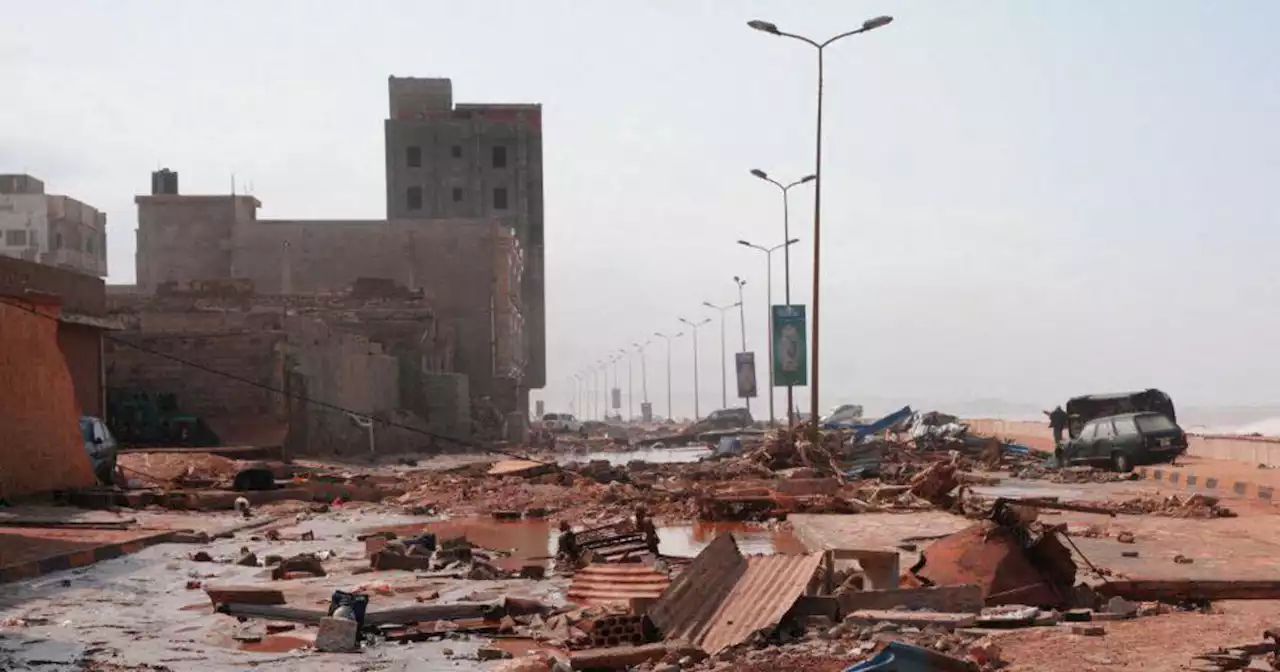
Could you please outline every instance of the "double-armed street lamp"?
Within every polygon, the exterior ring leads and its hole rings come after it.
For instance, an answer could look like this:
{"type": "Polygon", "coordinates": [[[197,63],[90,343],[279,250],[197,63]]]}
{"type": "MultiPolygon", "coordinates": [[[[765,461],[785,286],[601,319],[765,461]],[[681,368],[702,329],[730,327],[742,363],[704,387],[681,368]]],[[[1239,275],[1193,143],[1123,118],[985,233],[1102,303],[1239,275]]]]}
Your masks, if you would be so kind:
{"type": "Polygon", "coordinates": [[[820,361],[819,357],[820,275],[822,152],[822,143],[824,51],[826,47],[841,39],[873,30],[889,24],[893,19],[888,16],[880,16],[864,21],[861,27],[834,36],[820,43],[807,37],[781,31],[776,24],[756,19],[747,23],[751,28],[774,35],[798,40],[815,48],[817,52],[817,96],[814,189],[813,268],[811,339],[811,387],[810,410],[814,423],[813,430],[816,440],[819,412],[819,377],[820,361]]]}
{"type": "Polygon", "coordinates": [[[694,376],[695,421],[700,420],[699,381],[698,348],[698,341],[697,336],[700,328],[710,322],[710,318],[705,318],[697,323],[684,318],[679,318],[679,321],[690,327],[693,336],[694,376]]]}
{"type": "Polygon", "coordinates": [[[725,316],[726,311],[739,306],[739,303],[719,305],[704,301],[702,305],[716,310],[720,312],[721,329],[720,331],[721,351],[722,385],[722,404],[721,408],[728,408],[727,395],[727,367],[726,363],[727,357],[726,343],[725,316]]]}
{"type": "MultiPolygon", "coordinates": [[[[768,336],[769,342],[767,363],[769,371],[769,402],[770,424],[776,424],[776,417],[774,407],[773,341],[772,296],[772,275],[771,254],[779,249],[788,248],[800,239],[790,239],[783,243],[772,247],[764,247],[742,240],[736,241],[741,245],[765,253],[767,262],[767,316],[768,336]]],[[[788,386],[788,410],[791,406],[791,386],[788,386]]],[[[789,424],[791,419],[791,414],[789,409],[788,414],[789,424]]]]}
{"type": "Polygon", "coordinates": [[[659,332],[655,332],[654,336],[665,339],[667,344],[666,370],[667,384],[667,416],[669,420],[674,420],[672,405],[671,344],[673,339],[683,336],[685,332],[679,332],[670,335],[659,332]]]}

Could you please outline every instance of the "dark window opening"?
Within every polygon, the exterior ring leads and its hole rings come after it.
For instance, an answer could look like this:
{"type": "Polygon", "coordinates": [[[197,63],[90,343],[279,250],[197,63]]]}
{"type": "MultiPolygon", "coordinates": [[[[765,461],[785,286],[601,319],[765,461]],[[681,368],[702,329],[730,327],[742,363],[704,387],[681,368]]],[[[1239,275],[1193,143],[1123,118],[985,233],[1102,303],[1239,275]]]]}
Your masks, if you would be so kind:
{"type": "Polygon", "coordinates": [[[492,168],[505,168],[507,164],[507,154],[505,146],[494,146],[492,149],[492,168]]]}
{"type": "Polygon", "coordinates": [[[63,237],[61,232],[55,233],[53,249],[62,249],[63,245],[63,237]]]}
{"type": "Polygon", "coordinates": [[[406,148],[406,162],[408,167],[421,167],[421,160],[422,158],[421,147],[417,146],[410,146],[406,148]]]}
{"type": "Polygon", "coordinates": [[[460,145],[453,145],[451,150],[452,158],[457,159],[461,159],[463,155],[462,148],[460,145]]]}
{"type": "Polygon", "coordinates": [[[463,190],[456,187],[452,189],[452,198],[454,202],[461,202],[463,199],[463,190]]]}
{"type": "Polygon", "coordinates": [[[421,210],[422,208],[423,197],[421,187],[409,187],[406,194],[406,207],[410,210],[421,210]]]}
{"type": "Polygon", "coordinates": [[[493,196],[493,207],[497,210],[506,210],[508,207],[508,193],[506,188],[499,187],[494,189],[493,196]]]}

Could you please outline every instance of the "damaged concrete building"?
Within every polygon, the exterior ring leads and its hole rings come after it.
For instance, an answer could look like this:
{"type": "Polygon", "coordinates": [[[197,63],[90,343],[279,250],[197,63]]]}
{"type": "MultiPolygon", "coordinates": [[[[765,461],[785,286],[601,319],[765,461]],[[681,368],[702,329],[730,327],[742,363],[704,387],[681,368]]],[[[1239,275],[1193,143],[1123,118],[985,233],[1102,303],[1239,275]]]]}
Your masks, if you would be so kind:
{"type": "Polygon", "coordinates": [[[260,201],[249,195],[188,195],[179,193],[177,174],[167,170],[153,174],[151,194],[138,196],[137,286],[112,288],[111,307],[130,327],[122,339],[135,339],[140,348],[116,348],[109,355],[108,383],[111,388],[176,394],[184,411],[205,416],[226,441],[262,442],[277,437],[299,453],[354,452],[367,444],[366,430],[327,404],[387,421],[375,431],[379,450],[419,450],[435,436],[467,440],[478,425],[517,437],[528,415],[529,390],[544,385],[540,105],[452,105],[450,80],[399,79],[390,79],[391,112],[386,124],[387,220],[259,220],[260,201]],[[236,375],[215,382],[177,359],[236,375]],[[404,424],[423,427],[425,434],[397,427],[404,424]],[[298,406],[297,396],[320,402],[298,406]],[[201,386],[190,385],[191,375],[202,376],[201,386]]]}

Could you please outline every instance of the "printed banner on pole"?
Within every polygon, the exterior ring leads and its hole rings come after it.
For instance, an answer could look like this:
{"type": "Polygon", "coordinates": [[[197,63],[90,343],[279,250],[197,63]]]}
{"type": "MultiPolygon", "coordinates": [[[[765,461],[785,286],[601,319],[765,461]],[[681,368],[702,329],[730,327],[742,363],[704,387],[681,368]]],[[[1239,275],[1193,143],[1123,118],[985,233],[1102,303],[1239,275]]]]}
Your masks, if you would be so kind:
{"type": "Polygon", "coordinates": [[[772,366],[775,386],[807,386],[807,363],[806,310],[804,305],[773,305],[772,309],[773,343],[773,357],[772,366]]]}
{"type": "Polygon", "coordinates": [[[611,401],[612,409],[617,410],[621,409],[621,389],[616,387],[611,389],[611,401]]]}
{"type": "Polygon", "coordinates": [[[757,387],[754,352],[741,352],[735,354],[737,381],[737,396],[742,399],[757,397],[757,387]]]}

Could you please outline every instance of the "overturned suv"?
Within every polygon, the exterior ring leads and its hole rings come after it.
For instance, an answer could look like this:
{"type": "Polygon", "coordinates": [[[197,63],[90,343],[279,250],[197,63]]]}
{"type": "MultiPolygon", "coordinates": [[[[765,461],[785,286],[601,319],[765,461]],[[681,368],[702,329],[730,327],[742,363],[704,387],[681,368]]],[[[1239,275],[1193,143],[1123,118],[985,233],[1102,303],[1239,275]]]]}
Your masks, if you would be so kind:
{"type": "Polygon", "coordinates": [[[1138,412],[1095,418],[1084,425],[1077,436],[1061,444],[1057,452],[1058,463],[1063,465],[1078,464],[1108,465],[1116,471],[1129,473],[1135,465],[1170,461],[1187,450],[1187,437],[1178,425],[1163,414],[1151,412],[1138,412]]]}

